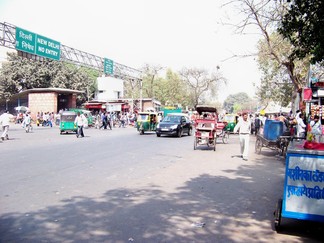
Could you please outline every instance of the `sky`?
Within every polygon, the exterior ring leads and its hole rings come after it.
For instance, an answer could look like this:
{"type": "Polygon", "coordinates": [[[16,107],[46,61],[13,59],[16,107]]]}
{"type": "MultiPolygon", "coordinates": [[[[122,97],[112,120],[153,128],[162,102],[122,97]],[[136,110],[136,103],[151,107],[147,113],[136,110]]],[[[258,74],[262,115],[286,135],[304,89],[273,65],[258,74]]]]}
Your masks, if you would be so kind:
{"type": "MultiPolygon", "coordinates": [[[[256,91],[253,83],[259,84],[260,80],[260,74],[254,57],[242,58],[230,58],[234,55],[256,53],[256,46],[259,36],[253,35],[235,35],[232,27],[220,24],[220,20],[230,17],[224,21],[235,22],[237,17],[231,9],[221,7],[222,0],[121,0],[57,0],[53,1],[39,0],[0,0],[0,22],[6,22],[57,41],[64,45],[102,57],[109,58],[116,62],[138,69],[146,64],[157,65],[177,71],[183,68],[203,68],[210,72],[215,72],[218,65],[219,71],[228,82],[219,89],[218,100],[223,101],[229,95],[245,91],[252,99],[256,91]]],[[[14,50],[0,47],[0,61],[6,58],[5,52],[14,50]]]]}

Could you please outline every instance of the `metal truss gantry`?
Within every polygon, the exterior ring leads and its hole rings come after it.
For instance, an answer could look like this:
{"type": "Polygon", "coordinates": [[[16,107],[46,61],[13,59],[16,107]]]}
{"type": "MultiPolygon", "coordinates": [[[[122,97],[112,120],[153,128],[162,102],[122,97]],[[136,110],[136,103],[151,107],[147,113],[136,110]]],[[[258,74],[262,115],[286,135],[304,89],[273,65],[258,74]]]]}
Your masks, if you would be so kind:
{"type": "MultiPolygon", "coordinates": [[[[61,43],[61,53],[60,60],[63,61],[90,68],[97,70],[103,73],[104,71],[104,58],[66,46],[61,43]]],[[[0,45],[8,48],[15,49],[16,41],[15,35],[16,33],[16,26],[5,22],[6,23],[0,23],[0,45]]],[[[141,71],[116,62],[114,62],[114,72],[113,77],[120,78],[124,80],[134,80],[141,81],[141,71]]],[[[21,55],[29,57],[34,55],[34,59],[41,59],[44,57],[35,57],[35,55],[24,53],[21,55]]]]}

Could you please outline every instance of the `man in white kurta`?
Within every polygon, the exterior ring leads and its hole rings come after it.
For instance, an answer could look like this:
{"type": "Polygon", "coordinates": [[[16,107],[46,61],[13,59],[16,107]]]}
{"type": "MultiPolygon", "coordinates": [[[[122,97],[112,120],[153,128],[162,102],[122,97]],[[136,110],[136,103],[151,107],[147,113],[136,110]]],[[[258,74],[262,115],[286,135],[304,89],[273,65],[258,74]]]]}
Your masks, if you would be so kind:
{"type": "Polygon", "coordinates": [[[3,141],[6,137],[7,141],[9,138],[8,134],[10,119],[10,115],[8,111],[4,111],[6,112],[4,113],[0,116],[0,123],[2,124],[2,128],[3,132],[1,136],[1,140],[3,141]]]}
{"type": "Polygon", "coordinates": [[[243,113],[243,118],[239,120],[239,121],[234,128],[234,133],[235,133],[239,132],[240,146],[241,158],[242,156],[243,160],[248,160],[249,145],[249,141],[250,137],[249,137],[251,130],[251,123],[249,119],[248,120],[248,115],[247,113],[243,113]]]}

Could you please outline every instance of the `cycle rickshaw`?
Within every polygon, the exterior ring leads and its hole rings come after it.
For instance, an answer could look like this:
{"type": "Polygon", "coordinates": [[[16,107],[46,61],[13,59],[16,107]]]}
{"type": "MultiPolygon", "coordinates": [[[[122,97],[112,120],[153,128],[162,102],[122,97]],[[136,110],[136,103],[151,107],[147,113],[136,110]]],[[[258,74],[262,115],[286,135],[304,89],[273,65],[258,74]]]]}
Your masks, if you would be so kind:
{"type": "Polygon", "coordinates": [[[216,131],[217,127],[217,110],[215,107],[203,105],[199,105],[195,108],[199,115],[199,118],[196,119],[195,124],[194,150],[196,150],[198,146],[203,145],[207,145],[208,147],[212,147],[215,152],[216,148],[216,145],[217,135],[216,131]]]}

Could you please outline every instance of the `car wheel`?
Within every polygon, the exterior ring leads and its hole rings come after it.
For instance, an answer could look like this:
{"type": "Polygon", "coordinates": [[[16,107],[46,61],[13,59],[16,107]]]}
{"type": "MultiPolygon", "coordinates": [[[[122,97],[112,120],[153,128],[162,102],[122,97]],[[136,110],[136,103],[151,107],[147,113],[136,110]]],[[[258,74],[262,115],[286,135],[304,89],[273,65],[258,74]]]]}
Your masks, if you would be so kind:
{"type": "Polygon", "coordinates": [[[160,137],[162,135],[160,133],[156,133],[157,137],[160,137]]]}
{"type": "Polygon", "coordinates": [[[191,136],[192,134],[192,128],[189,128],[188,132],[188,136],[191,136]]]}
{"type": "Polygon", "coordinates": [[[179,138],[182,137],[182,129],[179,129],[177,133],[177,135],[179,138]]]}

